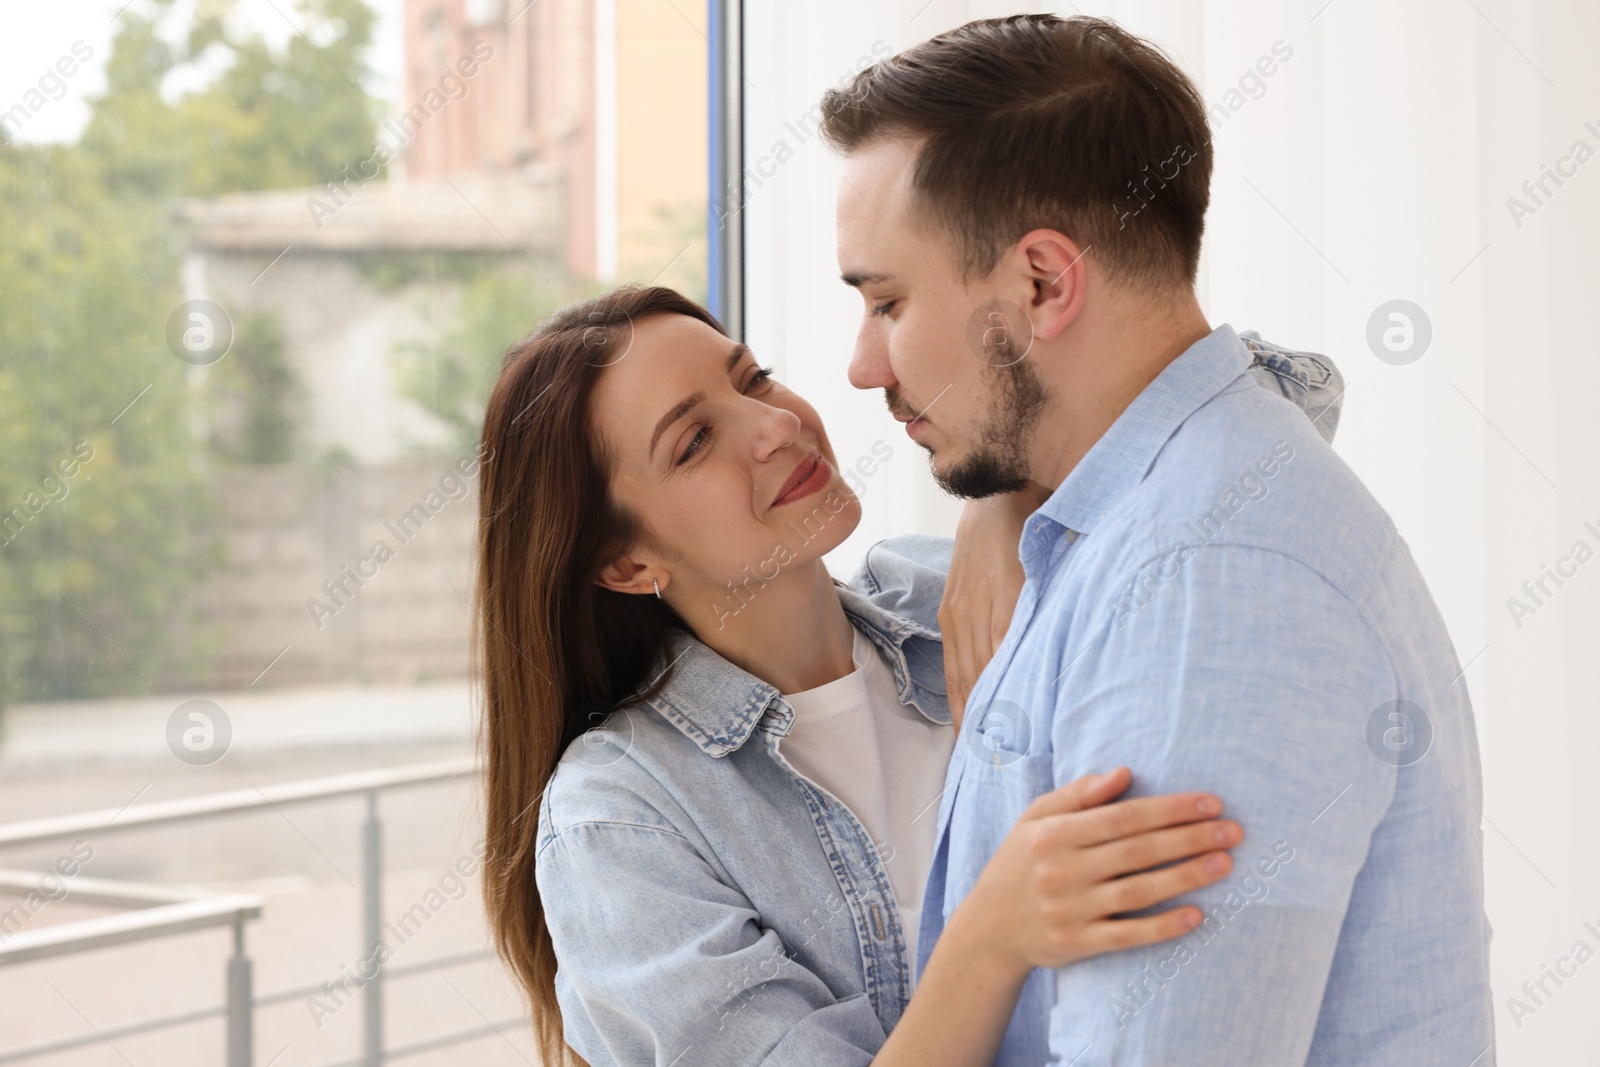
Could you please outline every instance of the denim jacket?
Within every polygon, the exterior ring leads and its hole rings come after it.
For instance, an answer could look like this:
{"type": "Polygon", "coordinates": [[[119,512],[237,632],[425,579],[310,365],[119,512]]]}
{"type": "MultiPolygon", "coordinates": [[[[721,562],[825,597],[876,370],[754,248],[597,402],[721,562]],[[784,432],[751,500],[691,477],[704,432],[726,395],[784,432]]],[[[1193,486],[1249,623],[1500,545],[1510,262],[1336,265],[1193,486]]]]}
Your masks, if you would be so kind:
{"type": "MultiPolygon", "coordinates": [[[[782,1065],[836,1067],[869,1063],[907,1007],[912,975],[900,916],[875,844],[856,816],[832,794],[795,772],[778,748],[794,723],[794,711],[775,688],[734,666],[689,635],[677,634],[664,665],[673,672],[656,698],[614,714],[569,746],[543,796],[537,846],[536,881],[559,964],[556,982],[567,1042],[592,1065],[782,1065]]],[[[891,664],[901,698],[935,723],[950,723],[937,618],[953,543],[945,538],[909,534],[873,545],[849,585],[837,587],[844,612],[891,664]]],[[[1344,387],[1326,358],[1275,348],[1246,333],[1259,362],[1251,369],[1259,384],[1299,404],[1331,438],[1344,387]]]]}

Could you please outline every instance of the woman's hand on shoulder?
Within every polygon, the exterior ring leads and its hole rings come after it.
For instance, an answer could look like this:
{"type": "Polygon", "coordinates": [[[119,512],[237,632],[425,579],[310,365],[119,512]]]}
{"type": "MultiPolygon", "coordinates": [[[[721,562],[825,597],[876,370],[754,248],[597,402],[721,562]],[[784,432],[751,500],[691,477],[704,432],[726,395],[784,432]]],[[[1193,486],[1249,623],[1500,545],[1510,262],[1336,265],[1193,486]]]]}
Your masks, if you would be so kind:
{"type": "Polygon", "coordinates": [[[1198,907],[1184,906],[1146,916],[1118,918],[1125,913],[1146,909],[1223,879],[1233,868],[1229,850],[1244,838],[1239,824],[1218,818],[1223,808],[1219,798],[1200,791],[1113,802],[1132,782],[1126,767],[1108,774],[1081,778],[1036,799],[1018,820],[980,876],[973,891],[952,916],[950,924],[984,951],[999,953],[1006,968],[1058,967],[1092,956],[1176,938],[1200,925],[1204,918],[1198,907]]]}

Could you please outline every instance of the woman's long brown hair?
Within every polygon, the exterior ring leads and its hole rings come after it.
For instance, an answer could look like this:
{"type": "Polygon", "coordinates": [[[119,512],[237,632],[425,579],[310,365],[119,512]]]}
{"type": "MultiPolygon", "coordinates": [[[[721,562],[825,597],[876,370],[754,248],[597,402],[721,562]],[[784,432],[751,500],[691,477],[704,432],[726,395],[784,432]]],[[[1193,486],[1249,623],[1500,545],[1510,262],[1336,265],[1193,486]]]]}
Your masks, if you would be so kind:
{"type": "Polygon", "coordinates": [[[509,349],[486,409],[482,440],[474,645],[483,686],[482,762],[485,786],[486,848],[483,887],[486,911],[498,952],[518,977],[530,998],[536,1044],[550,1067],[578,1059],[564,1041],[555,988],[556,960],[534,878],[541,796],[565,747],[615,708],[653,695],[666,680],[664,675],[642,689],[660,661],[671,630],[683,622],[657,597],[617,593],[594,584],[601,568],[650,536],[639,520],[614,504],[609,494],[610,464],[594,428],[591,397],[602,369],[628,356],[636,322],[656,314],[686,314],[724,332],[711,313],[669,288],[626,288],[562,309],[509,349]]]}

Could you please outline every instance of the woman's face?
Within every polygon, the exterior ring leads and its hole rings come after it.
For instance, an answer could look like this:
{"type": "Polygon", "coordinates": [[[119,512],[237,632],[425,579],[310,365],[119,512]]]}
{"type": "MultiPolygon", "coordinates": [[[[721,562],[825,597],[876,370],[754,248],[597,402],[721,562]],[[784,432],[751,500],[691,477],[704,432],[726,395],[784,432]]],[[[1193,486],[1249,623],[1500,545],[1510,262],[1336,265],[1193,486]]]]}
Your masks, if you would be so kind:
{"type": "Polygon", "coordinates": [[[654,577],[673,606],[694,625],[735,614],[782,570],[817,559],[846,539],[861,519],[860,503],[841,478],[827,435],[814,408],[761,370],[750,350],[694,318],[665,313],[636,321],[597,381],[592,400],[594,422],[612,461],[612,498],[636,515],[662,546],[636,545],[629,559],[603,574],[603,584],[626,592],[651,592],[654,577]]]}

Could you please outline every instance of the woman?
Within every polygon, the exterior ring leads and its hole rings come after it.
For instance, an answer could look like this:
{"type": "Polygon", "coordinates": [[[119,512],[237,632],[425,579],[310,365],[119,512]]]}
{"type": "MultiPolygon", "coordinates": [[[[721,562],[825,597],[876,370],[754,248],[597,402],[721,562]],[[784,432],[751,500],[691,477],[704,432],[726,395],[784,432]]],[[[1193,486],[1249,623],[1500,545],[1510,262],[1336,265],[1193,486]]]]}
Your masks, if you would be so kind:
{"type": "MultiPolygon", "coordinates": [[[[814,409],[776,381],[700,307],[666,288],[625,289],[560,312],[509,352],[486,412],[481,490],[478,638],[484,674],[487,819],[486,902],[499,949],[528,989],[546,1062],[577,1054],[593,1064],[921,1064],[930,1047],[947,1063],[991,1060],[1028,971],[1181,935],[1200,920],[1194,907],[1119,919],[1225,877],[1242,832],[1211,795],[1186,794],[1111,803],[1130,784],[1125,769],[1041,797],[1014,830],[929,956],[912,995],[916,921],[952,733],[936,619],[950,546],[937,538],[902,538],[874,547],[852,587],[833,581],[821,562],[861,517],[814,409]]],[[[992,540],[1014,547],[1027,506],[1015,506],[1015,525],[992,540]]]]}

